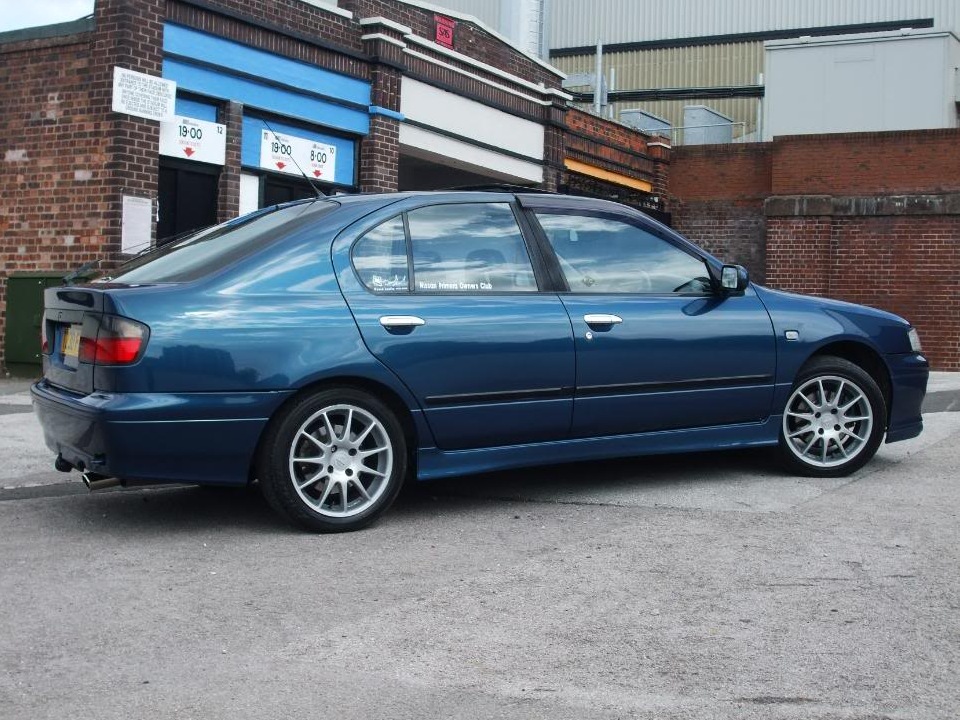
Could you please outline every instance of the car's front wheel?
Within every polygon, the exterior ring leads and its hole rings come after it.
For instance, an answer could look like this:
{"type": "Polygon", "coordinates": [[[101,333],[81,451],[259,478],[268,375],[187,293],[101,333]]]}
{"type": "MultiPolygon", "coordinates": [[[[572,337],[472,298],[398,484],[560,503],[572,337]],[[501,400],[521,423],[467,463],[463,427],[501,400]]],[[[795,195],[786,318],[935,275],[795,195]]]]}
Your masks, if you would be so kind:
{"type": "Polygon", "coordinates": [[[258,473],[265,498],[275,510],[302,527],[319,532],[339,532],[359,529],[371,523],[391,505],[400,490],[406,471],[406,445],[402,427],[391,410],[375,397],[351,388],[322,391],[300,400],[272,424],[261,446],[258,473]]]}
{"type": "Polygon", "coordinates": [[[811,360],[801,369],[784,410],[780,438],[780,454],[787,468],[792,472],[808,476],[835,477],[846,475],[860,468],[876,453],[885,432],[887,412],[883,395],[875,380],[859,366],[839,357],[823,356],[811,360]]]}

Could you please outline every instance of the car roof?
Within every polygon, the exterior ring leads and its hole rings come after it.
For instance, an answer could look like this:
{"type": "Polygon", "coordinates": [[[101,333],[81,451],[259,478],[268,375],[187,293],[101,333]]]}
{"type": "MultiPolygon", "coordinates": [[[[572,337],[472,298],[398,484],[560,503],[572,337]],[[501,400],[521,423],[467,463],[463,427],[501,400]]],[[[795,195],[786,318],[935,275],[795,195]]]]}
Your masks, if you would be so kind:
{"type": "MultiPolygon", "coordinates": [[[[545,207],[570,207],[602,209],[642,214],[628,206],[608,200],[590,197],[567,195],[505,185],[502,189],[490,188],[392,192],[374,193],[341,194],[331,196],[326,199],[345,204],[369,203],[377,205],[386,205],[410,198],[427,198],[443,201],[503,202],[516,198],[522,205],[545,207]]],[[[311,199],[301,202],[313,202],[311,199]]]]}

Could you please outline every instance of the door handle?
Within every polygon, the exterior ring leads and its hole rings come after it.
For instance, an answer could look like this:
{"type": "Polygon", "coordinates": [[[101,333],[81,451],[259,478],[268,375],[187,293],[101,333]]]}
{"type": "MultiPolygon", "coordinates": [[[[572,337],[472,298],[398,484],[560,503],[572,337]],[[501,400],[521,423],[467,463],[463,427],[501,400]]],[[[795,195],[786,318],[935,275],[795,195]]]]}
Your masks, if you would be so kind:
{"type": "Polygon", "coordinates": [[[590,326],[609,326],[623,323],[622,317],[612,314],[586,314],[583,318],[586,324],[590,326]]]}
{"type": "Polygon", "coordinates": [[[416,316],[405,316],[383,316],[379,318],[380,325],[389,330],[395,330],[406,329],[411,330],[417,327],[425,325],[425,320],[416,316]]]}

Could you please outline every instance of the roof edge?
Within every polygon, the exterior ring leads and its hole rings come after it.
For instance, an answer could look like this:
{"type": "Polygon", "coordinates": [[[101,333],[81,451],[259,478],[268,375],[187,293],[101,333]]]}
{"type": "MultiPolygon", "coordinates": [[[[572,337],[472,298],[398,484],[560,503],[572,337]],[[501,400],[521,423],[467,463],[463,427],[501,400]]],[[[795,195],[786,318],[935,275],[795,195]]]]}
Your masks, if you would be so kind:
{"type": "Polygon", "coordinates": [[[400,2],[476,25],[527,58],[560,78],[565,78],[566,74],[545,60],[523,49],[498,31],[494,29],[478,18],[472,15],[440,6],[421,0],[399,0],[400,2]]]}
{"type": "Polygon", "coordinates": [[[7,44],[11,43],[68,36],[91,31],[95,29],[94,14],[89,15],[70,21],[53,24],[30,27],[0,32],[0,44],[7,44]]]}

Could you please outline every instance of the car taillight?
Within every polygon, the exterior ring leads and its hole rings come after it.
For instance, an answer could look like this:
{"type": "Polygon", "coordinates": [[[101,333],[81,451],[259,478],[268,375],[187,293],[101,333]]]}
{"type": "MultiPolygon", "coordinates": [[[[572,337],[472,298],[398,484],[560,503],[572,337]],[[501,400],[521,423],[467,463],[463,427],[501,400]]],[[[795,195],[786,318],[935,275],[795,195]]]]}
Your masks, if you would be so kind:
{"type": "Polygon", "coordinates": [[[79,351],[79,358],[81,362],[99,365],[121,365],[130,364],[139,359],[146,344],[149,332],[147,326],[135,321],[105,314],[102,318],[95,338],[84,335],[80,338],[79,351]]]}
{"type": "Polygon", "coordinates": [[[44,317],[41,320],[41,353],[45,355],[50,354],[50,348],[48,340],[47,331],[47,321],[44,317]]]}

